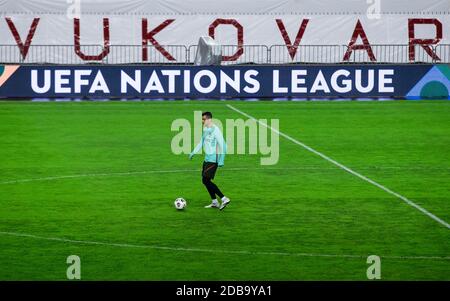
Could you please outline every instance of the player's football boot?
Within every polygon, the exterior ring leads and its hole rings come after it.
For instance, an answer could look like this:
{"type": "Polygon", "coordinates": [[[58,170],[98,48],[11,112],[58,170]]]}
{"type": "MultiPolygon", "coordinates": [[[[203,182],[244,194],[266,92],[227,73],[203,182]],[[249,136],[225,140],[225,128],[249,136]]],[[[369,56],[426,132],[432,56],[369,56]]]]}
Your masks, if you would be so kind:
{"type": "Polygon", "coordinates": [[[216,199],[215,201],[211,201],[213,202],[209,205],[205,206],[205,208],[219,208],[220,206],[218,201],[216,199]]]}
{"type": "Polygon", "coordinates": [[[230,203],[230,199],[226,197],[225,196],[222,202],[222,204],[219,209],[222,210],[230,203]]]}

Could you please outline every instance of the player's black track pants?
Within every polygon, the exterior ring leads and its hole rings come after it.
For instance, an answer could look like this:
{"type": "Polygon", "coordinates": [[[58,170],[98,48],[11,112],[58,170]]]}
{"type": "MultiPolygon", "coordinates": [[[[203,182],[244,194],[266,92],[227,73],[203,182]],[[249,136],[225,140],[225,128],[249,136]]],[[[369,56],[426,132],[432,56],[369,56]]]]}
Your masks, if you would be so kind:
{"type": "Polygon", "coordinates": [[[223,194],[217,186],[217,185],[212,182],[213,177],[214,178],[218,165],[217,163],[208,162],[204,162],[203,164],[202,173],[202,182],[206,187],[211,197],[211,199],[216,199],[216,195],[221,198],[224,196],[223,194]]]}
{"type": "Polygon", "coordinates": [[[215,183],[212,182],[210,178],[206,177],[202,177],[202,182],[206,187],[211,197],[211,199],[216,199],[216,195],[220,197],[221,198],[224,196],[222,192],[220,190],[215,183]]]}

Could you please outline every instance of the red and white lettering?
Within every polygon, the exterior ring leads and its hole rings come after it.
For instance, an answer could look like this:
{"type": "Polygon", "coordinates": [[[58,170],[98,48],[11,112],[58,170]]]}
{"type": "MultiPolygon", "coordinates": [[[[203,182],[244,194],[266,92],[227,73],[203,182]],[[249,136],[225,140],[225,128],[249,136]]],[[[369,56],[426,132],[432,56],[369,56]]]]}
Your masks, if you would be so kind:
{"type": "Polygon", "coordinates": [[[354,50],[363,50],[367,51],[369,57],[372,62],[376,61],[376,59],[369,41],[362,25],[359,19],[358,20],[355,29],[353,33],[350,41],[345,55],[344,56],[343,61],[347,61],[351,58],[350,57],[354,50]],[[358,37],[361,37],[363,44],[356,44],[358,37]]]}
{"type": "Polygon", "coordinates": [[[409,61],[415,61],[415,45],[419,45],[424,48],[428,55],[432,57],[434,61],[435,60],[441,60],[433,50],[430,45],[435,45],[439,43],[443,37],[443,28],[442,24],[439,20],[435,19],[408,19],[409,43],[409,61]],[[425,24],[434,25],[436,29],[436,36],[432,39],[415,39],[415,24],[425,24]]]}
{"type": "Polygon", "coordinates": [[[81,37],[80,36],[80,21],[78,18],[74,18],[74,34],[75,52],[82,60],[87,61],[100,61],[109,54],[110,50],[109,43],[110,45],[109,28],[109,18],[103,18],[103,49],[101,53],[97,55],[88,55],[84,54],[81,50],[80,41],[81,37]]]}
{"type": "Polygon", "coordinates": [[[233,19],[216,19],[209,27],[209,36],[214,39],[215,37],[215,28],[222,24],[233,25],[237,30],[237,50],[233,55],[229,56],[223,56],[223,61],[235,61],[242,55],[244,51],[243,47],[244,41],[244,32],[243,27],[237,20],[233,19]]]}
{"type": "Polygon", "coordinates": [[[25,59],[28,53],[29,48],[31,44],[33,38],[39,22],[41,18],[34,18],[29,30],[28,34],[24,44],[13,22],[10,18],[5,18],[9,28],[12,33],[15,40],[18,46],[23,59],[25,59]]]}
{"type": "Polygon", "coordinates": [[[309,19],[304,19],[301,24],[296,36],[294,43],[292,44],[283,22],[281,19],[276,19],[277,24],[282,36],[284,40],[290,56],[292,60],[293,60],[297,52],[298,48],[309,21],[309,19]]]}
{"type": "Polygon", "coordinates": [[[142,18],[142,61],[148,61],[148,47],[147,47],[149,40],[160,53],[170,61],[175,61],[176,59],[165,49],[154,39],[154,35],[155,35],[161,31],[166,27],[172,23],[176,19],[168,19],[152,30],[153,31],[147,32],[148,22],[146,18],[142,18]]]}

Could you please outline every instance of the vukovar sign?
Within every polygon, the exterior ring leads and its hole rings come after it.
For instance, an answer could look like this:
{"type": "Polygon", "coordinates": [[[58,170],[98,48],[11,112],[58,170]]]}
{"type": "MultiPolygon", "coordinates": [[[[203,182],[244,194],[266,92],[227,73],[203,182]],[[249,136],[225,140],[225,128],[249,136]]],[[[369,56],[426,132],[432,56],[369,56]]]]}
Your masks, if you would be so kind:
{"type": "Polygon", "coordinates": [[[196,44],[200,36],[209,35],[224,45],[236,45],[235,51],[223,57],[225,61],[235,61],[247,54],[244,45],[284,45],[289,58],[295,61],[299,45],[348,45],[346,51],[337,61],[347,62],[355,52],[364,53],[371,62],[378,62],[377,54],[373,45],[378,44],[402,44],[409,45],[408,61],[415,62],[417,49],[423,49],[425,55],[435,62],[439,62],[441,58],[432,47],[441,44],[450,44],[449,33],[450,13],[428,17],[414,17],[403,15],[384,16],[379,20],[371,20],[359,15],[304,17],[297,15],[282,16],[262,15],[253,16],[241,15],[233,17],[227,16],[182,16],[168,17],[158,16],[154,18],[133,16],[129,18],[117,16],[113,17],[85,16],[78,18],[34,14],[32,18],[27,15],[11,17],[4,13],[3,24],[0,23],[0,33],[2,44],[16,44],[22,58],[26,63],[30,47],[34,45],[73,45],[73,50],[81,61],[100,61],[119,54],[112,53],[111,45],[140,45],[139,62],[150,62],[148,46],[152,46],[167,62],[175,62],[178,56],[164,45],[182,45],[187,46],[196,44]],[[82,46],[89,44],[102,45],[93,53],[86,53],[82,46]]]}
{"type": "Polygon", "coordinates": [[[185,66],[100,66],[96,67],[80,66],[63,67],[59,66],[16,66],[9,76],[0,87],[0,97],[61,98],[202,98],[212,99],[227,98],[320,98],[405,97],[408,93],[433,66],[429,65],[366,65],[352,66],[282,66],[278,67],[268,66],[191,67],[185,66]]]}

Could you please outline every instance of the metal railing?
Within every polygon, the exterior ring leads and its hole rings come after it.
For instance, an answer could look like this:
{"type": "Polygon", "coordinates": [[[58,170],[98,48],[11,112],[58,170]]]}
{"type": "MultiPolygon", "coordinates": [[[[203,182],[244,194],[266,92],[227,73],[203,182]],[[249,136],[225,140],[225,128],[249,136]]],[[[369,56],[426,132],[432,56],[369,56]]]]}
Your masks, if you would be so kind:
{"type": "MultiPolygon", "coordinates": [[[[227,57],[232,59],[233,56],[238,57],[234,60],[229,60],[225,59],[222,63],[223,65],[236,64],[269,64],[269,48],[264,45],[243,45],[239,47],[238,45],[221,45],[222,55],[223,57],[227,57]],[[242,53],[239,56],[239,51],[242,53]]],[[[192,45],[188,47],[189,51],[189,63],[194,62],[197,51],[197,45],[192,45]]]]}
{"type": "Polygon", "coordinates": [[[188,50],[186,46],[182,45],[163,45],[158,48],[152,45],[143,46],[141,45],[111,45],[110,48],[109,54],[105,59],[107,64],[140,64],[144,63],[159,64],[184,64],[188,63],[188,50]]]}
{"type": "Polygon", "coordinates": [[[434,47],[434,50],[436,54],[441,60],[440,62],[445,63],[450,63],[450,45],[443,44],[441,45],[436,45],[438,46],[434,47]]]}
{"type": "MultiPolygon", "coordinates": [[[[398,63],[402,64],[415,62],[416,63],[436,63],[437,61],[433,59],[433,57],[429,55],[423,47],[419,45],[414,45],[414,59],[412,62],[410,59],[410,53],[411,49],[409,45],[381,45],[372,45],[371,47],[372,51],[377,63],[398,63]]],[[[353,51],[349,59],[349,63],[360,63],[371,62],[370,58],[367,51],[353,51]]],[[[435,47],[431,47],[433,52],[436,52],[435,47]]]]}
{"type": "MultiPolygon", "coordinates": [[[[105,59],[88,61],[84,60],[76,53],[76,49],[74,45],[29,45],[28,50],[24,49],[26,52],[25,59],[20,49],[17,45],[0,45],[0,63],[9,63],[32,64],[42,64],[46,63],[57,64],[85,64],[90,62],[101,63],[105,63],[105,59]]],[[[81,53],[88,55],[99,55],[102,51],[103,47],[99,45],[81,45],[80,48],[81,53]]]]}
{"type": "MultiPolygon", "coordinates": [[[[223,65],[236,64],[339,64],[366,63],[450,63],[450,44],[441,44],[428,46],[440,59],[435,58],[428,53],[425,48],[419,45],[414,45],[414,60],[409,60],[413,49],[408,45],[370,45],[374,56],[370,57],[367,50],[352,50],[346,45],[273,45],[269,46],[263,45],[222,45],[222,55],[227,59],[222,62],[223,65]]],[[[0,63],[35,64],[163,64],[193,64],[196,55],[197,45],[192,45],[188,47],[184,45],[166,45],[157,47],[153,45],[109,45],[109,51],[100,59],[93,59],[104,51],[104,47],[100,45],[81,45],[78,54],[74,45],[29,45],[25,58],[18,45],[0,45],[0,63]],[[84,55],[84,59],[80,58],[84,55]]]]}
{"type": "Polygon", "coordinates": [[[301,45],[297,46],[273,45],[270,48],[270,64],[275,64],[307,63],[341,63],[348,47],[339,45],[301,45]]]}

